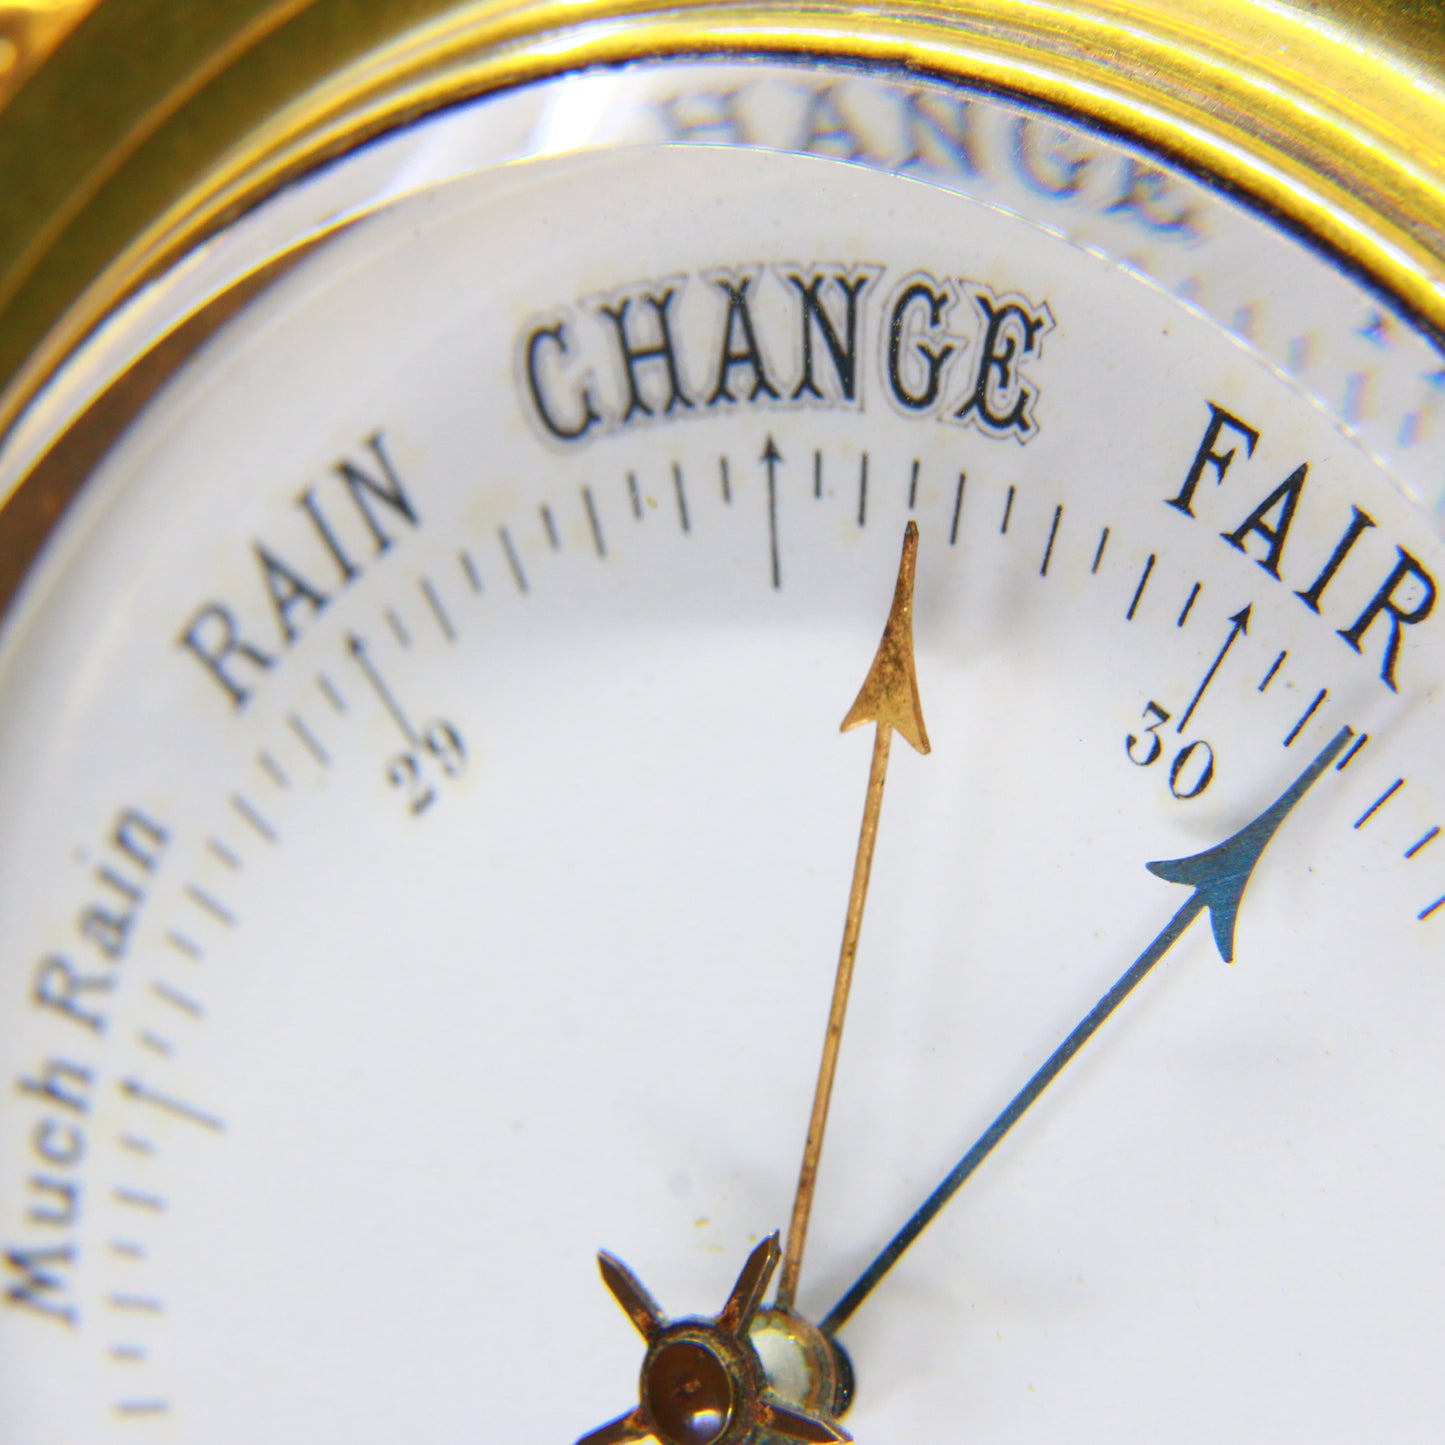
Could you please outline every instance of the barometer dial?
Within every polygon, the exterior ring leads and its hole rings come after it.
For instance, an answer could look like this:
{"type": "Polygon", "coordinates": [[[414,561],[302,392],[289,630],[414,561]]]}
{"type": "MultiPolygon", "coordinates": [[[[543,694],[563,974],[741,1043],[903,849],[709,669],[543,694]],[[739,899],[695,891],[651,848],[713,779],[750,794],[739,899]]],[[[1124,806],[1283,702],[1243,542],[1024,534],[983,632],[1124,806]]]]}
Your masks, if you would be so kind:
{"type": "Polygon", "coordinates": [[[277,194],[121,308],[9,433],[4,485],[98,459],[18,588],[0,640],[0,1400],[16,1442],[595,1439],[1426,1440],[1438,1429],[1445,994],[1445,770],[1441,754],[1445,358],[1414,314],[1330,252],[1159,156],[1016,101],[883,68],[718,57],[567,76],[439,112],[277,194]],[[845,914],[846,1032],[816,1084],[845,914]],[[828,1133],[797,1184],[816,1087],[828,1133]]]}

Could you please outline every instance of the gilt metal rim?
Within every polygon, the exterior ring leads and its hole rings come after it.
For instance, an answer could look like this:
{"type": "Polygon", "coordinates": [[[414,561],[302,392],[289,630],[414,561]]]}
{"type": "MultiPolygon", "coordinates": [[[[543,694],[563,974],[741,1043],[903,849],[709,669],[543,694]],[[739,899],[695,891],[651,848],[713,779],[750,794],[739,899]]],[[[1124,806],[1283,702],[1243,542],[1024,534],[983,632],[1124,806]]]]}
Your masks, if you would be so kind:
{"type": "MultiPolygon", "coordinates": [[[[142,285],[289,180],[381,133],[460,100],[573,71],[665,56],[808,56],[928,74],[1013,97],[1123,136],[1220,185],[1331,251],[1440,338],[1445,336],[1445,8],[1424,0],[1342,0],[1306,7],[1277,0],[898,0],[873,4],[618,0],[206,0],[102,0],[29,77],[0,115],[0,438],[92,330],[142,285]]],[[[23,568],[0,527],[0,573],[23,568]]]]}

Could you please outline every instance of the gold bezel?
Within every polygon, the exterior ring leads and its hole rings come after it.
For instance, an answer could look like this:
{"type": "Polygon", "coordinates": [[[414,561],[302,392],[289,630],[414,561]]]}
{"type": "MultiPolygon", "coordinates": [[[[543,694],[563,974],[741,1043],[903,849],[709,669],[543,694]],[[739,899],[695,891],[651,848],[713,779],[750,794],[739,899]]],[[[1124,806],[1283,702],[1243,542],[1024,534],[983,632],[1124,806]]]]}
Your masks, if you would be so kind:
{"type": "MultiPolygon", "coordinates": [[[[661,7],[641,0],[206,0],[103,0],[32,74],[0,115],[0,438],[92,330],[136,289],[288,180],[377,134],[461,99],[577,70],[653,57],[731,54],[807,56],[909,69],[1001,93],[1119,134],[1219,183],[1340,257],[1438,337],[1445,337],[1445,8],[1424,0],[1346,0],[1304,7],[1275,0],[898,0],[869,6],[689,0],[661,7]]],[[[10,505],[0,513],[0,600],[11,593],[34,548],[12,542],[10,505]]],[[[49,492],[23,509],[47,527],[66,498],[49,492]]],[[[55,487],[53,468],[21,485],[30,492],[55,487]]]]}

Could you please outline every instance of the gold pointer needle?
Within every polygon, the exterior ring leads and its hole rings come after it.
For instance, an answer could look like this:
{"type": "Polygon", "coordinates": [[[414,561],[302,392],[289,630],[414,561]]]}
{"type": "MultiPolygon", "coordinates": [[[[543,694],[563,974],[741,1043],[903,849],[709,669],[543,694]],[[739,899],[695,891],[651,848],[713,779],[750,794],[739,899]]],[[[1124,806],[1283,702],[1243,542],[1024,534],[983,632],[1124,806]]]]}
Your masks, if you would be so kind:
{"type": "Polygon", "coordinates": [[[791,1310],[796,1292],[868,888],[892,736],[895,729],[921,754],[931,751],[921,710],[913,655],[912,608],[918,534],[915,522],[907,525],[893,601],[876,655],[855,701],[840,727],[844,732],[872,721],[876,731],[864,810],[828,1022],[777,1297],[777,1307],[791,1310]]]}

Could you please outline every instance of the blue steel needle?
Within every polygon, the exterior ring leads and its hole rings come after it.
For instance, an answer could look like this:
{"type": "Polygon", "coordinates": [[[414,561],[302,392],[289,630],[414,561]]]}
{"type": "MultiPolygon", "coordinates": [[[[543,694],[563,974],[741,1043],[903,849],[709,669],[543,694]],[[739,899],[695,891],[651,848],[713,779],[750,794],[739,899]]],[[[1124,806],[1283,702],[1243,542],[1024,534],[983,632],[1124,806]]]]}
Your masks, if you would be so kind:
{"type": "Polygon", "coordinates": [[[1167,881],[1193,887],[1193,893],[1162,930],[1023,1087],[820,1323],[823,1332],[832,1335],[843,1325],[928,1224],[939,1213],[1061,1071],[1185,932],[1202,910],[1209,908],[1215,945],[1225,962],[1233,962],[1235,925],[1242,896],[1262,854],[1286,818],[1352,738],[1352,730],[1344,726],[1274,804],[1225,841],[1191,857],[1148,863],[1148,870],[1167,881]]]}

